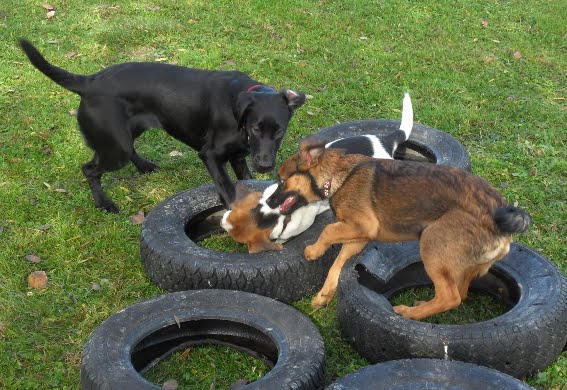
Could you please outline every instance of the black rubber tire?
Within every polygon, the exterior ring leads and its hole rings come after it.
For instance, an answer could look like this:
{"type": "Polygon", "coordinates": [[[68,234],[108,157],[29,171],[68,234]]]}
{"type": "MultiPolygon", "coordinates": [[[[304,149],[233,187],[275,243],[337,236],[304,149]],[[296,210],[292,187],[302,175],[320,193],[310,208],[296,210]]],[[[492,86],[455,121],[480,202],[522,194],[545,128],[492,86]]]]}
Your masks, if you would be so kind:
{"type": "Polygon", "coordinates": [[[214,344],[227,345],[263,360],[272,368],[266,375],[258,380],[240,388],[245,389],[321,389],[324,384],[325,351],[322,338],[314,324],[304,315],[291,307],[269,298],[243,292],[220,290],[195,290],[168,294],[135,304],[114,314],[97,327],[88,340],[83,351],[81,367],[81,389],[86,390],[105,389],[132,390],[158,389],[162,387],[145,380],[141,374],[174,352],[198,344],[214,344]]]}
{"type": "MultiPolygon", "coordinates": [[[[306,261],[303,256],[305,246],[315,241],[326,224],[332,222],[332,213],[328,211],[318,216],[312,227],[300,235],[291,239],[285,244],[283,252],[273,251],[256,254],[222,252],[201,247],[196,242],[213,233],[225,232],[220,225],[220,219],[224,211],[213,185],[206,185],[184,191],[164,201],[152,209],[143,223],[141,235],[141,260],[148,277],[159,286],[168,291],[178,291],[209,288],[237,290],[259,294],[287,302],[296,301],[314,293],[321,288],[332,263],[337,254],[337,248],[333,247],[318,261],[306,261]],[[185,228],[189,220],[193,227],[200,228],[187,234],[185,228]],[[213,214],[211,220],[204,218],[213,214]]],[[[251,188],[261,191],[272,183],[267,181],[244,181],[251,188]]]]}
{"type": "Polygon", "coordinates": [[[431,284],[420,259],[417,241],[394,244],[372,243],[355,259],[346,264],[340,275],[337,298],[337,316],[343,334],[358,352],[372,363],[405,358],[444,358],[469,362],[493,368],[518,378],[522,378],[544,369],[560,354],[567,341],[567,280],[551,262],[531,249],[518,244],[512,244],[510,252],[506,257],[492,266],[488,274],[472,282],[471,290],[483,291],[505,301],[511,306],[510,310],[498,317],[482,322],[460,325],[440,325],[406,319],[394,313],[388,298],[399,291],[411,287],[431,284]]]}
{"type": "MultiPolygon", "coordinates": [[[[395,159],[406,159],[420,161],[428,161],[436,164],[455,167],[471,171],[471,164],[470,159],[463,145],[456,139],[450,135],[440,130],[417,123],[414,123],[409,139],[397,148],[395,159]]],[[[386,120],[359,120],[338,124],[325,128],[313,133],[320,139],[328,142],[340,138],[358,135],[371,134],[380,137],[399,129],[400,121],[386,120]]]]}
{"type": "Polygon", "coordinates": [[[340,379],[331,384],[326,390],[414,390],[420,389],[437,390],[528,390],[533,388],[515,378],[492,369],[465,362],[433,359],[404,359],[377,364],[363,368],[340,379]]]}

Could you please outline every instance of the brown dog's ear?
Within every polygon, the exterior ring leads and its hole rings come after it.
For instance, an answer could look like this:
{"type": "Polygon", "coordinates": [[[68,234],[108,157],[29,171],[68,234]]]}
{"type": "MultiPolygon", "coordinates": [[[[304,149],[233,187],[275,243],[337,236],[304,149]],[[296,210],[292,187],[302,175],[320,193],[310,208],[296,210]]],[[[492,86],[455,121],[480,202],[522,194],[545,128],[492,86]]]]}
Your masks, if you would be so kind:
{"type": "Polygon", "coordinates": [[[306,95],[304,93],[288,89],[281,92],[280,92],[284,97],[287,102],[288,106],[292,111],[298,108],[304,104],[306,99],[306,95]]]}
{"type": "Polygon", "coordinates": [[[300,143],[300,153],[301,162],[308,167],[318,164],[320,156],[322,155],[325,150],[326,142],[318,140],[315,136],[311,135],[306,138],[300,143]]]}
{"type": "Polygon", "coordinates": [[[258,253],[268,251],[275,251],[273,250],[279,251],[283,250],[283,245],[270,241],[266,235],[261,235],[263,236],[257,235],[253,240],[248,243],[248,247],[249,253],[258,253]]]}

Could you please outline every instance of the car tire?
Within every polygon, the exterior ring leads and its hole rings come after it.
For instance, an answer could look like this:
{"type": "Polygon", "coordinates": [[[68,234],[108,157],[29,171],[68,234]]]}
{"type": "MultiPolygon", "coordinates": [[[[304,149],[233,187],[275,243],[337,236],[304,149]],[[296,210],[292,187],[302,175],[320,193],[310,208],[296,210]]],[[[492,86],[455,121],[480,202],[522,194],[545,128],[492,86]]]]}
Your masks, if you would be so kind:
{"type": "Polygon", "coordinates": [[[403,359],[374,365],[363,368],[340,379],[331,384],[326,390],[413,390],[417,389],[440,390],[450,389],[455,390],[528,390],[533,388],[510,376],[495,370],[465,362],[431,359],[403,359]]]}
{"type": "Polygon", "coordinates": [[[337,316],[343,334],[359,353],[373,363],[390,360],[421,357],[460,360],[493,368],[518,378],[522,378],[544,369],[560,354],[567,342],[567,281],[555,265],[534,251],[520,244],[512,244],[509,254],[500,261],[495,263],[484,277],[473,281],[470,290],[479,290],[508,302],[511,309],[502,315],[487,321],[461,325],[442,325],[410,320],[394,313],[388,298],[402,289],[431,284],[419,256],[418,242],[390,244],[373,242],[356,258],[347,263],[340,275],[337,298],[337,316]]]}
{"type": "MultiPolygon", "coordinates": [[[[222,252],[205,248],[198,245],[198,241],[213,234],[224,232],[220,225],[220,220],[225,211],[213,185],[206,185],[178,193],[154,207],[143,222],[140,247],[142,264],[149,278],[160,287],[170,292],[205,288],[237,290],[259,294],[287,302],[296,301],[314,293],[322,286],[332,262],[337,254],[336,245],[317,261],[312,262],[304,260],[303,253],[305,246],[316,240],[325,225],[332,221],[332,213],[328,211],[318,216],[311,228],[300,235],[292,238],[284,246],[283,251],[272,251],[255,254],[222,252]]],[[[251,180],[243,182],[254,190],[262,191],[272,182],[251,180]]]]}
{"type": "Polygon", "coordinates": [[[83,351],[81,366],[81,389],[86,390],[146,390],[162,388],[143,378],[142,374],[172,353],[191,346],[205,343],[227,345],[263,360],[271,369],[267,374],[256,381],[238,388],[247,389],[321,389],[324,384],[324,372],[325,356],[323,340],[314,324],[304,315],[291,307],[270,298],[244,292],[221,290],[195,290],[168,294],[137,303],[114,314],[97,327],[88,340],[83,351]]]}
{"type": "MultiPolygon", "coordinates": [[[[441,165],[455,167],[471,171],[471,162],[464,146],[456,139],[447,133],[434,128],[417,123],[414,123],[409,139],[398,147],[394,156],[397,159],[429,162],[441,165]]],[[[359,120],[334,125],[319,130],[313,134],[320,140],[327,142],[341,138],[360,135],[371,134],[380,137],[399,129],[400,121],[388,120],[359,120]]]]}

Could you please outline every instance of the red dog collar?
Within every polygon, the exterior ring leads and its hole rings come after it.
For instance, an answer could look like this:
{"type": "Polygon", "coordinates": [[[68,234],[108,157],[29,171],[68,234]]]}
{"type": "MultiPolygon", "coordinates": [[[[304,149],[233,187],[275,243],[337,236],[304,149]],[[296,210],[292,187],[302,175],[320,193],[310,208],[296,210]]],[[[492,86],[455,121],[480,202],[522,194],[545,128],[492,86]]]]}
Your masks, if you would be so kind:
{"type": "Polygon", "coordinates": [[[248,88],[247,91],[248,92],[254,91],[254,90],[265,86],[266,87],[273,89],[275,92],[275,88],[271,86],[266,86],[261,84],[257,84],[248,88]]]}

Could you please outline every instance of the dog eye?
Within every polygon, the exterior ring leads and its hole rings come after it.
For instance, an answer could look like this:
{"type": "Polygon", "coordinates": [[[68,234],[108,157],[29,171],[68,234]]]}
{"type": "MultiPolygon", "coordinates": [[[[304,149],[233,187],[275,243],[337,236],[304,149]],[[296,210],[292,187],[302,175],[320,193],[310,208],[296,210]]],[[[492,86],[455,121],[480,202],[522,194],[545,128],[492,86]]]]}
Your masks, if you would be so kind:
{"type": "Polygon", "coordinates": [[[281,128],[278,128],[275,133],[275,137],[278,138],[283,137],[285,130],[281,128]]]}

